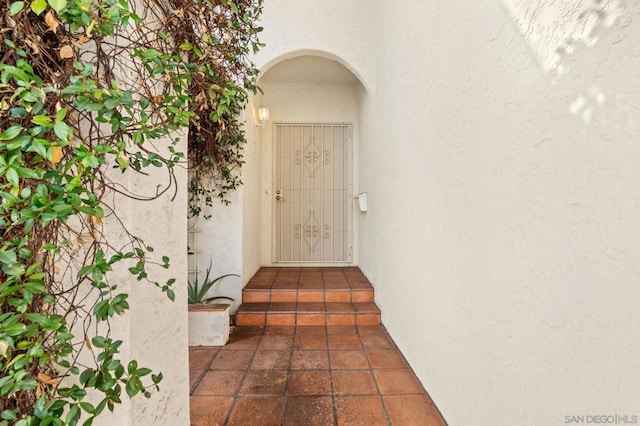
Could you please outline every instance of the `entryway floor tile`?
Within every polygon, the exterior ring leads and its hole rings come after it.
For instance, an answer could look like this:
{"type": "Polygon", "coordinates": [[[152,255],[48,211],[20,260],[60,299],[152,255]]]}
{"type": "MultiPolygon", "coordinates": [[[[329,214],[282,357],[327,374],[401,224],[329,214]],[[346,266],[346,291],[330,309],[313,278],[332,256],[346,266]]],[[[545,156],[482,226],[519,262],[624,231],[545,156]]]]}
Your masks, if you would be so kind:
{"type": "Polygon", "coordinates": [[[237,327],[225,347],[190,347],[191,426],[228,425],[255,426],[278,425],[350,425],[359,426],[392,425],[447,426],[440,414],[383,326],[348,326],[237,327]]]}

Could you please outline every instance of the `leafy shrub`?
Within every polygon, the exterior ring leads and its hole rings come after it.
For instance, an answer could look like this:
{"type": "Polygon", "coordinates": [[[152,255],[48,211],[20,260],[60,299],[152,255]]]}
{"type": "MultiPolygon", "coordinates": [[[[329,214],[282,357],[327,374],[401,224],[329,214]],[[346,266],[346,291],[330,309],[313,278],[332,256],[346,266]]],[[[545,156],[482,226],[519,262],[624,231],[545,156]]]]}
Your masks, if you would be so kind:
{"type": "Polygon", "coordinates": [[[4,0],[0,5],[3,27],[0,37],[0,282],[0,425],[78,424],[90,425],[96,416],[120,403],[123,391],[130,397],[157,389],[163,375],[118,357],[122,342],[111,335],[108,320],[129,310],[128,296],[110,276],[113,270],[127,268],[135,280],[153,284],[173,300],[175,278],[160,284],[147,275],[151,265],[169,269],[170,258],[156,255],[144,241],[129,232],[119,217],[115,196],[147,201],[176,192],[175,167],[183,167],[188,158],[193,171],[189,189],[192,195],[191,214],[199,213],[199,205],[221,197],[240,183],[233,170],[241,164],[241,147],[244,139],[237,116],[255,85],[256,70],[247,58],[259,46],[255,21],[261,12],[261,0],[195,0],[187,2],[141,0],[131,4],[126,0],[4,0]],[[143,180],[154,169],[152,195],[132,193],[118,182],[118,174],[133,174],[143,180]],[[189,132],[189,156],[178,150],[180,130],[189,132]],[[121,232],[106,233],[102,220],[122,227],[121,232]],[[89,391],[101,396],[94,405],[84,400],[89,391]],[[165,172],[166,182],[156,187],[158,170],[165,172]],[[89,365],[79,363],[80,352],[88,353],[89,365]]]}

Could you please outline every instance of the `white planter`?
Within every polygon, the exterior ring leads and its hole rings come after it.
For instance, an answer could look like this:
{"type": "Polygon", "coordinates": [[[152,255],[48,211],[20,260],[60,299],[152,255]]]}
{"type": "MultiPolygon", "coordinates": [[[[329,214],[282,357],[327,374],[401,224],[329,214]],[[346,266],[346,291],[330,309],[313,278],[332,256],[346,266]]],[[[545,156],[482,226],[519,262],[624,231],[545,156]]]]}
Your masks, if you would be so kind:
{"type": "Polygon", "coordinates": [[[189,305],[188,322],[189,346],[223,346],[228,341],[229,337],[230,321],[229,304],[204,304],[202,305],[189,305]]]}

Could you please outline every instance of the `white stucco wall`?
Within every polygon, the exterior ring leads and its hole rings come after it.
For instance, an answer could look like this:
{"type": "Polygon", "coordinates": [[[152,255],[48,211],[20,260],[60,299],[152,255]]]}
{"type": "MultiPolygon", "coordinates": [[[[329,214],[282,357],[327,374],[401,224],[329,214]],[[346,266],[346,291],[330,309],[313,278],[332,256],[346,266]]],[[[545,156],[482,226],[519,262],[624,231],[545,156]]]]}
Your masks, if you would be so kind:
{"type": "Polygon", "coordinates": [[[264,73],[273,65],[284,58],[297,56],[304,52],[320,55],[325,54],[331,59],[337,59],[357,76],[369,91],[375,86],[374,63],[370,54],[373,48],[374,36],[373,18],[374,9],[370,0],[325,0],[321,1],[309,0],[270,0],[265,3],[263,15],[264,31],[260,38],[268,45],[257,54],[256,63],[264,73]]]}
{"type": "MultiPolygon", "coordinates": [[[[122,390],[122,404],[117,406],[112,414],[107,409],[93,424],[111,426],[156,425],[160,426],[185,425],[189,423],[188,327],[187,322],[187,219],[186,168],[178,167],[174,170],[178,192],[172,190],[153,201],[137,201],[120,196],[107,197],[108,205],[117,211],[118,219],[111,213],[106,214],[103,223],[105,233],[111,241],[119,241],[123,244],[128,240],[122,236],[122,222],[129,232],[154,248],[153,252],[148,254],[147,272],[150,280],[163,284],[170,278],[176,279],[173,289],[175,293],[175,301],[171,302],[163,292],[148,281],[138,281],[127,270],[126,262],[119,263],[109,278],[111,283],[119,285],[117,292],[129,293],[130,310],[123,315],[112,318],[109,327],[113,340],[123,340],[119,356],[125,365],[131,360],[137,360],[139,367],[146,367],[163,375],[159,391],[153,391],[150,399],[140,395],[130,399],[122,390]],[[166,269],[151,263],[161,263],[162,256],[170,257],[170,267],[166,269]]],[[[169,182],[165,171],[148,169],[149,176],[143,176],[132,172],[123,174],[113,169],[112,178],[128,190],[142,197],[151,197],[156,193],[158,182],[169,182]]],[[[185,135],[176,149],[186,150],[185,135]]],[[[156,141],[156,146],[163,147],[169,145],[169,141],[156,141]]],[[[146,376],[144,383],[151,384],[150,376],[146,376]]],[[[94,331],[93,326],[89,331],[91,337],[94,331]]]]}
{"type": "Polygon", "coordinates": [[[555,69],[559,64],[560,57],[567,51],[572,51],[581,46],[592,46],[600,39],[600,30],[607,28],[614,24],[621,15],[624,9],[624,2],[620,0],[601,1],[585,0],[567,0],[561,1],[533,0],[502,0],[503,5],[528,43],[532,51],[537,57],[540,65],[547,70],[555,69]]]}
{"type": "Polygon", "coordinates": [[[360,221],[360,266],[374,283],[383,321],[451,425],[565,425],[565,415],[640,415],[640,325],[637,253],[640,249],[639,178],[640,133],[638,128],[640,51],[637,1],[632,3],[632,17],[602,36],[598,44],[571,57],[572,72],[559,80],[543,70],[543,63],[508,11],[497,2],[443,2],[405,1],[400,5],[379,1],[375,103],[360,142],[360,189],[369,192],[370,210],[360,221]]]}
{"type": "Polygon", "coordinates": [[[242,208],[242,284],[245,285],[252,277],[262,264],[261,252],[262,242],[261,220],[263,187],[262,180],[262,161],[263,145],[262,136],[265,130],[261,127],[255,127],[255,109],[261,105],[261,96],[251,98],[244,115],[245,123],[245,134],[248,142],[244,150],[244,159],[246,163],[242,170],[243,189],[242,208]]]}
{"type": "MultiPolygon", "coordinates": [[[[187,219],[185,215],[187,194],[184,190],[187,184],[186,169],[176,167],[176,183],[178,191],[172,201],[173,194],[167,194],[155,203],[132,203],[132,225],[149,245],[153,246],[157,256],[167,255],[171,260],[171,266],[168,270],[158,267],[150,269],[150,275],[163,285],[169,278],[177,278],[174,285],[175,301],[171,302],[161,291],[150,284],[132,283],[130,301],[132,308],[129,321],[131,329],[131,354],[140,364],[163,374],[160,390],[147,399],[141,396],[131,402],[131,425],[153,424],[159,426],[187,424],[189,420],[188,327],[187,320],[186,273],[187,269],[186,240],[187,219]]],[[[186,149],[186,135],[180,148],[186,149]]]]}
{"type": "Polygon", "coordinates": [[[243,195],[244,189],[242,187],[229,194],[227,198],[231,203],[226,205],[214,199],[213,207],[204,207],[203,212],[211,217],[206,220],[204,216],[189,220],[192,227],[194,222],[197,230],[198,248],[197,261],[199,273],[199,279],[203,279],[208,267],[212,265],[210,277],[211,279],[228,274],[236,274],[240,276],[230,276],[220,280],[208,294],[212,296],[219,296],[232,297],[234,301],[223,299],[218,302],[231,304],[231,310],[233,314],[241,302],[243,259],[242,245],[243,241],[242,233],[243,219],[243,195]]]}
{"type": "Polygon", "coordinates": [[[222,298],[219,303],[230,303],[232,315],[242,302],[242,288],[261,266],[261,231],[262,173],[261,167],[262,157],[262,128],[255,128],[254,107],[256,101],[252,98],[243,114],[244,129],[247,142],[243,151],[243,159],[246,163],[240,171],[243,184],[226,198],[231,202],[227,205],[215,200],[213,206],[204,208],[204,215],[211,215],[208,219],[203,216],[190,219],[190,226],[197,231],[197,255],[196,260],[201,278],[211,262],[212,266],[211,279],[229,273],[240,275],[227,277],[220,281],[209,294],[213,296],[224,296],[234,298],[233,302],[222,298]]]}

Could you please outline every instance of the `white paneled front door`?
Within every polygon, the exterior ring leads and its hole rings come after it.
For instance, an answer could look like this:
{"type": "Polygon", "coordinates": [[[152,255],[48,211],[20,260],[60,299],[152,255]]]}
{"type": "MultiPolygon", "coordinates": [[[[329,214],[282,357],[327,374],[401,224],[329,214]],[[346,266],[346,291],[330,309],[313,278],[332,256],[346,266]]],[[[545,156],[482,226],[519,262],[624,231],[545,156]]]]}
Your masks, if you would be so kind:
{"type": "Polygon", "coordinates": [[[351,219],[352,201],[350,184],[351,156],[351,124],[275,124],[276,153],[274,202],[275,206],[275,251],[274,258],[275,262],[328,263],[351,262],[351,219]]]}

